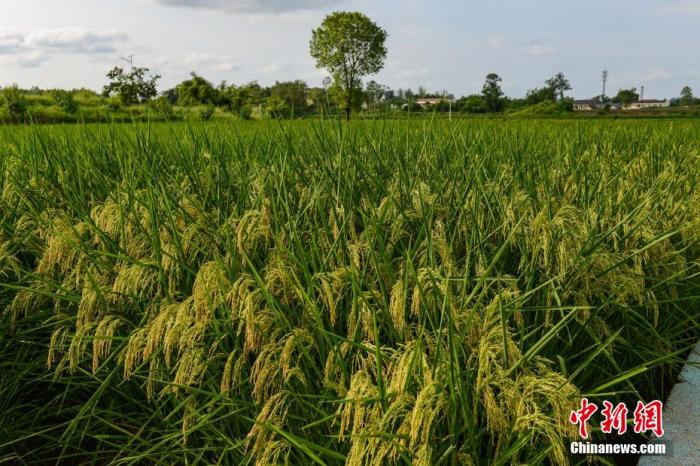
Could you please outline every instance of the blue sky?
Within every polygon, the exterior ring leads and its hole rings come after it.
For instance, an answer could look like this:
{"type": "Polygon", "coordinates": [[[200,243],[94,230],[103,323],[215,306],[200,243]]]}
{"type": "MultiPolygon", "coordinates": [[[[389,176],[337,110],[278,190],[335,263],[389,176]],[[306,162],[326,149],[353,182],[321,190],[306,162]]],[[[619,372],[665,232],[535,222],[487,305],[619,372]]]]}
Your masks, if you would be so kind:
{"type": "Polygon", "coordinates": [[[263,84],[298,78],[318,86],[326,73],[316,69],[307,51],[311,29],[319,24],[325,14],[335,10],[357,10],[366,13],[389,32],[386,67],[374,79],[395,88],[424,86],[431,90],[447,90],[458,95],[478,92],[487,72],[500,73],[507,95],[520,96],[561,69],[570,79],[574,88],[572,96],[583,98],[601,93],[600,71],[609,69],[609,90],[645,86],[647,97],[674,97],[685,84],[700,92],[700,0],[559,0],[420,1],[414,0],[79,0],[0,0],[0,85],[16,83],[22,86],[102,88],[106,71],[119,61],[119,56],[135,54],[135,62],[163,75],[161,88],[170,87],[186,77],[192,69],[214,82],[244,83],[256,79],[263,84]]]}

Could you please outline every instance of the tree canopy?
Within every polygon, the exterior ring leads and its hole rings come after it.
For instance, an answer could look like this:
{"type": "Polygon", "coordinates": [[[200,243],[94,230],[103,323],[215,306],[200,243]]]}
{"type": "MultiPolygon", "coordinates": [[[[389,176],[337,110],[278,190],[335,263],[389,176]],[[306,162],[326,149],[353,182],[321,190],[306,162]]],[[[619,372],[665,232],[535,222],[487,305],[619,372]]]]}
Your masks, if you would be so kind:
{"type": "Polygon", "coordinates": [[[563,100],[565,91],[572,89],[571,85],[569,81],[562,72],[558,72],[558,73],[548,80],[546,82],[547,85],[554,93],[561,100],[563,100]]]}
{"type": "Polygon", "coordinates": [[[485,105],[488,111],[495,112],[499,111],[502,107],[503,102],[502,101],[503,92],[500,85],[502,81],[501,77],[495,73],[491,73],[487,75],[485,83],[482,89],[482,95],[484,99],[485,105]]]}
{"type": "Polygon", "coordinates": [[[150,69],[142,67],[132,67],[126,72],[123,67],[116,66],[107,73],[107,78],[111,81],[102,89],[105,96],[117,95],[125,105],[129,105],[146,102],[157,96],[157,82],[160,78],[160,75],[146,76],[150,69]]]}
{"type": "Polygon", "coordinates": [[[617,94],[612,100],[615,103],[619,103],[625,105],[638,101],[640,97],[638,93],[636,88],[631,88],[629,89],[620,89],[617,94]]]}
{"type": "Polygon", "coordinates": [[[317,67],[327,69],[344,94],[343,100],[346,117],[350,118],[353,103],[357,98],[357,91],[361,89],[361,81],[363,76],[376,73],[382,69],[387,53],[385,42],[387,35],[386,31],[377,25],[365,15],[359,12],[334,12],[325,17],[321,25],[312,31],[312,37],[310,43],[310,54],[316,61],[317,67]]]}
{"type": "Polygon", "coordinates": [[[203,105],[216,103],[220,92],[207,80],[193,72],[190,79],[184,81],[177,86],[177,91],[178,103],[185,105],[203,105]]]}
{"type": "Polygon", "coordinates": [[[693,93],[692,89],[688,86],[686,86],[681,90],[680,99],[680,104],[683,105],[687,106],[695,104],[696,100],[693,93]]]}

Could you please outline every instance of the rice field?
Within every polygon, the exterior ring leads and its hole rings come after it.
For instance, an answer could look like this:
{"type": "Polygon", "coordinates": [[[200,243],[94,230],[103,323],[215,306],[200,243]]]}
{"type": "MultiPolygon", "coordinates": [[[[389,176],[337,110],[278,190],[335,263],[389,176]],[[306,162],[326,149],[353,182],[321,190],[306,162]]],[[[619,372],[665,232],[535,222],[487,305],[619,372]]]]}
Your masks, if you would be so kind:
{"type": "Polygon", "coordinates": [[[693,121],[550,121],[481,119],[456,121],[250,122],[0,127],[0,461],[12,464],[445,465],[615,463],[613,458],[572,457],[568,448],[578,431],[567,419],[582,399],[627,401],[663,399],[688,352],[700,336],[700,123],[693,121]]]}

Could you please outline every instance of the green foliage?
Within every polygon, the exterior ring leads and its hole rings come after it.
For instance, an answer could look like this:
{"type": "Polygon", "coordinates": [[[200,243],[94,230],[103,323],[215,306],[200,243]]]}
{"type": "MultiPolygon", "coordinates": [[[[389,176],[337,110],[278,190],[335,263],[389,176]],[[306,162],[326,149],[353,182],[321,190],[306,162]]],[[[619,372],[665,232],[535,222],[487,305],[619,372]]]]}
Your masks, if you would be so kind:
{"type": "Polygon", "coordinates": [[[216,104],[219,100],[219,92],[210,82],[193,72],[190,79],[184,81],[176,87],[178,104],[185,106],[210,105],[216,104]]]}
{"type": "Polygon", "coordinates": [[[360,109],[364,100],[364,94],[362,90],[362,86],[359,82],[351,88],[347,89],[335,81],[332,86],[328,90],[328,95],[331,101],[339,108],[344,110],[347,118],[349,112],[361,110],[360,109]]]}
{"type": "Polygon", "coordinates": [[[70,115],[76,113],[78,110],[78,106],[75,100],[75,92],[73,91],[58,89],[52,91],[52,96],[54,100],[61,108],[64,113],[70,115]]]}
{"type": "Polygon", "coordinates": [[[485,113],[487,110],[485,99],[482,95],[474,94],[459,99],[458,104],[458,108],[462,111],[469,113],[485,113]]]}
{"type": "Polygon", "coordinates": [[[131,105],[148,101],[157,96],[157,83],[160,78],[160,75],[146,76],[150,69],[142,67],[131,67],[129,71],[125,71],[124,68],[116,66],[106,74],[109,82],[103,89],[103,95],[109,97],[115,95],[119,97],[124,105],[131,105]]]}
{"type": "Polygon", "coordinates": [[[246,120],[250,120],[252,117],[253,109],[252,111],[252,106],[249,104],[245,104],[240,107],[238,113],[241,119],[246,120]]]}
{"type": "Polygon", "coordinates": [[[111,96],[106,99],[106,103],[107,107],[110,111],[119,111],[122,107],[124,104],[122,98],[119,96],[111,96]]]}
{"type": "Polygon", "coordinates": [[[503,98],[503,92],[500,86],[500,82],[502,81],[501,77],[494,73],[491,73],[487,75],[485,83],[482,89],[482,94],[484,101],[485,107],[488,112],[497,112],[502,110],[504,105],[503,98]]]}
{"type": "Polygon", "coordinates": [[[680,104],[686,106],[695,105],[699,100],[694,97],[692,89],[688,86],[686,86],[681,90],[680,99],[680,104]]]}
{"type": "Polygon", "coordinates": [[[573,111],[573,105],[574,99],[565,97],[558,102],[558,107],[564,112],[569,112],[573,111]]]}
{"type": "Polygon", "coordinates": [[[277,96],[272,96],[267,98],[266,103],[266,110],[272,118],[283,118],[291,113],[291,108],[287,104],[281,97],[277,96]]]}
{"type": "Polygon", "coordinates": [[[215,107],[213,104],[209,103],[209,104],[204,106],[200,109],[200,113],[202,120],[210,120],[214,114],[215,112],[215,107]]]}
{"type": "Polygon", "coordinates": [[[556,90],[552,87],[547,86],[540,88],[535,88],[527,91],[526,100],[527,104],[532,105],[537,104],[542,102],[555,101],[556,99],[556,90]]]}
{"type": "Polygon", "coordinates": [[[569,81],[562,72],[558,72],[557,74],[548,80],[546,82],[547,87],[551,88],[553,92],[559,99],[559,100],[563,100],[565,91],[571,90],[572,88],[569,81]]]}
{"type": "Polygon", "coordinates": [[[380,84],[373,80],[370,80],[366,85],[365,90],[365,94],[367,97],[369,105],[375,105],[382,101],[386,93],[389,89],[387,86],[380,84]]]}
{"type": "Polygon", "coordinates": [[[270,88],[270,97],[267,98],[267,107],[275,116],[288,118],[294,115],[302,115],[306,113],[307,109],[307,96],[308,90],[305,82],[298,80],[293,81],[277,82],[270,88]]]}
{"type": "Polygon", "coordinates": [[[321,25],[312,31],[312,38],[310,42],[310,54],[316,61],[317,67],[327,69],[334,79],[336,86],[343,90],[346,94],[343,100],[347,119],[349,119],[356,95],[361,86],[362,77],[368,75],[376,73],[382,69],[387,52],[385,45],[387,33],[363,14],[358,12],[334,12],[325,17],[321,25]]]}
{"type": "Polygon", "coordinates": [[[331,111],[330,106],[330,98],[327,89],[323,88],[310,88],[307,96],[310,101],[312,107],[316,114],[321,115],[325,115],[331,111]]]}
{"type": "Polygon", "coordinates": [[[270,93],[256,82],[252,82],[238,87],[234,86],[227,87],[222,93],[222,101],[232,112],[240,114],[242,112],[252,114],[252,107],[262,104],[270,93]],[[247,106],[249,110],[242,110],[247,106]]]}
{"type": "Polygon", "coordinates": [[[161,96],[148,103],[150,108],[162,116],[167,119],[171,119],[174,115],[174,109],[173,105],[168,97],[164,95],[161,96]]]}
{"type": "Polygon", "coordinates": [[[546,100],[541,102],[523,107],[509,114],[512,116],[552,116],[561,115],[566,113],[572,111],[572,101],[568,99],[563,100],[558,102],[550,100],[546,100]]]}
{"type": "Polygon", "coordinates": [[[615,103],[620,103],[626,105],[638,101],[640,97],[637,92],[636,88],[632,88],[628,89],[620,89],[617,94],[611,101],[615,103]]]}
{"type": "Polygon", "coordinates": [[[104,105],[104,98],[95,92],[91,90],[87,89],[80,89],[74,91],[74,95],[73,97],[76,104],[79,109],[82,109],[86,107],[96,107],[104,105]]]}
{"type": "Polygon", "coordinates": [[[2,102],[11,116],[18,118],[24,116],[27,111],[27,102],[23,92],[15,85],[12,85],[2,89],[2,102]]]}

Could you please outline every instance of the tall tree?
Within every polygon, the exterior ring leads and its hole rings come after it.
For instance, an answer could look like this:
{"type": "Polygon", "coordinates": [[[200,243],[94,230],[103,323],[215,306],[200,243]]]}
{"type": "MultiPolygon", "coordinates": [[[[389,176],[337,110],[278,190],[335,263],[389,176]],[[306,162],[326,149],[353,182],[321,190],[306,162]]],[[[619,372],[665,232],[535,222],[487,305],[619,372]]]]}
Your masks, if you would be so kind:
{"type": "Polygon", "coordinates": [[[689,86],[685,86],[681,91],[680,97],[680,101],[681,105],[690,106],[688,105],[693,105],[695,102],[695,98],[692,90],[689,86]]]}
{"type": "Polygon", "coordinates": [[[107,77],[110,81],[103,89],[103,95],[107,96],[118,95],[121,101],[126,105],[134,104],[148,101],[157,96],[157,82],[160,78],[160,75],[146,76],[149,71],[149,68],[139,67],[130,67],[129,71],[125,71],[124,68],[116,66],[107,73],[107,77]]]}
{"type": "Polygon", "coordinates": [[[497,73],[491,73],[486,76],[486,81],[482,89],[482,94],[487,111],[494,112],[501,110],[503,92],[500,86],[501,78],[497,73]]]}
{"type": "Polygon", "coordinates": [[[381,102],[385,95],[388,90],[387,86],[380,84],[373,80],[371,80],[366,84],[365,91],[367,98],[369,106],[370,105],[376,110],[377,104],[381,102]]]}
{"type": "Polygon", "coordinates": [[[564,97],[564,92],[572,89],[571,85],[569,81],[562,72],[558,72],[558,73],[548,80],[546,81],[546,85],[551,88],[554,92],[559,98],[561,101],[564,97]]]}
{"type": "Polygon", "coordinates": [[[361,90],[361,80],[363,76],[376,73],[383,68],[387,52],[385,45],[387,33],[362,13],[356,12],[334,12],[325,17],[321,25],[312,31],[312,38],[310,42],[310,54],[316,61],[317,67],[327,69],[345,95],[343,99],[346,118],[350,119],[353,103],[357,98],[358,90],[361,90]]]}

